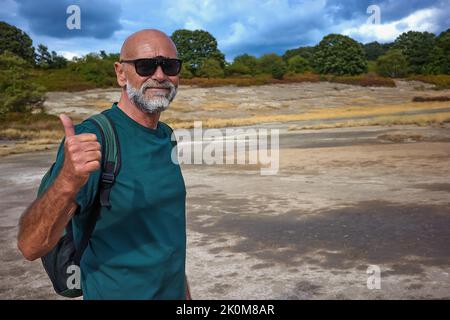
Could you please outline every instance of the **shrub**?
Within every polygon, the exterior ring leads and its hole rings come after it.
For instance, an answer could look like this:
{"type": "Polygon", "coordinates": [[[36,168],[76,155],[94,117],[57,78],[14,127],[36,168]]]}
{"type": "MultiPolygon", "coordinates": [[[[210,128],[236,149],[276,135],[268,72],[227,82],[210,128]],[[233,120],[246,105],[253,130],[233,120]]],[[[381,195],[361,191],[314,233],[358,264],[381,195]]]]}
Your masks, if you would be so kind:
{"type": "Polygon", "coordinates": [[[249,75],[252,73],[250,68],[246,65],[243,63],[239,61],[235,61],[224,69],[227,76],[234,76],[245,75],[249,75]]]}
{"type": "Polygon", "coordinates": [[[83,78],[99,87],[110,87],[116,85],[116,76],[113,64],[117,60],[115,55],[111,55],[106,58],[102,58],[99,54],[91,53],[83,57],[76,60],[68,65],[69,70],[81,74],[83,78]]]}
{"type": "Polygon", "coordinates": [[[276,54],[272,53],[273,54],[266,54],[261,57],[258,62],[259,66],[259,69],[264,73],[272,75],[273,78],[278,79],[282,79],[287,70],[287,68],[286,64],[281,57],[276,54]]]}
{"type": "Polygon", "coordinates": [[[403,55],[402,50],[394,49],[389,51],[384,55],[377,59],[377,71],[380,75],[390,77],[404,77],[407,73],[408,65],[407,58],[403,55]]]}
{"type": "Polygon", "coordinates": [[[224,76],[224,71],[221,66],[219,61],[210,58],[203,61],[197,71],[197,75],[201,77],[212,78],[219,78],[224,76]]]}
{"type": "Polygon", "coordinates": [[[43,93],[43,88],[36,86],[31,80],[30,73],[31,65],[21,58],[7,51],[0,55],[0,117],[9,112],[26,112],[30,111],[35,107],[39,106],[42,101],[43,93]]]}
{"type": "Polygon", "coordinates": [[[233,64],[238,64],[244,66],[249,69],[249,74],[254,75],[255,75],[262,72],[259,69],[258,63],[258,59],[255,57],[251,55],[245,54],[241,54],[243,55],[236,56],[233,61],[233,64]]]}
{"type": "Polygon", "coordinates": [[[182,64],[182,67],[180,73],[180,78],[182,78],[189,79],[193,77],[193,75],[191,71],[189,70],[185,64],[182,64]]]}
{"type": "Polygon", "coordinates": [[[289,71],[295,74],[300,74],[304,73],[309,70],[310,70],[310,67],[308,62],[306,59],[299,56],[293,56],[295,57],[291,57],[288,61],[288,71],[289,71]]]}

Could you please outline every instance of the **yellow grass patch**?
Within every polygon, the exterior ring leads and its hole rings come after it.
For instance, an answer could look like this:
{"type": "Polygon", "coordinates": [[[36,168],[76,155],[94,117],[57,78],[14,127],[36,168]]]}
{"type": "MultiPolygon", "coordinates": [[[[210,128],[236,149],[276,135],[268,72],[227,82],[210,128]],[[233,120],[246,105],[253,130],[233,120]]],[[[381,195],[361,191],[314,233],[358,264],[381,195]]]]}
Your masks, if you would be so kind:
{"type": "MultiPolygon", "coordinates": [[[[212,118],[198,118],[204,128],[213,128],[233,126],[237,126],[252,125],[260,123],[275,122],[305,121],[312,120],[321,120],[358,117],[365,117],[388,116],[397,113],[409,111],[417,111],[415,112],[450,108],[447,102],[429,102],[424,104],[410,103],[391,105],[355,107],[340,107],[329,109],[316,109],[300,114],[282,114],[256,115],[251,117],[226,119],[212,118]]],[[[167,122],[175,128],[193,128],[193,121],[184,121],[177,119],[171,119],[167,122]]],[[[399,119],[409,116],[403,115],[398,115],[399,119]]]]}
{"type": "Polygon", "coordinates": [[[11,139],[44,139],[53,141],[57,141],[61,139],[63,135],[62,130],[21,130],[13,128],[4,129],[0,130],[0,137],[11,139]]]}
{"type": "Polygon", "coordinates": [[[350,127],[366,126],[385,125],[408,125],[412,124],[420,126],[424,126],[432,124],[441,124],[446,122],[450,122],[450,112],[441,112],[443,113],[438,113],[418,115],[403,115],[381,116],[370,119],[352,120],[341,122],[321,124],[305,126],[290,126],[287,130],[306,130],[311,129],[311,130],[335,128],[350,127]]]}
{"type": "Polygon", "coordinates": [[[232,103],[219,101],[213,101],[202,105],[200,107],[201,110],[211,111],[214,110],[233,109],[237,107],[238,106],[232,103]]]}
{"type": "Polygon", "coordinates": [[[108,100],[103,100],[105,99],[99,100],[95,99],[97,100],[91,101],[89,103],[94,106],[95,109],[102,110],[107,109],[111,107],[111,102],[108,100]]]}
{"type": "Polygon", "coordinates": [[[33,140],[34,141],[29,141],[18,143],[3,145],[0,144],[0,156],[4,156],[13,154],[17,154],[29,152],[38,151],[48,150],[55,145],[51,143],[44,143],[44,139],[38,142],[33,140]]]}

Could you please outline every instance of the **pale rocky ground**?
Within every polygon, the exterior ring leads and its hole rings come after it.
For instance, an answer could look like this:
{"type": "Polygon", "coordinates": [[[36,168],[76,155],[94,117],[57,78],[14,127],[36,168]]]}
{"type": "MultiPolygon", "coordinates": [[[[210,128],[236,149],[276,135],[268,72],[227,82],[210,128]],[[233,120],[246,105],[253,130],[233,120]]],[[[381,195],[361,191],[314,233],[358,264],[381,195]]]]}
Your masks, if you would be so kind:
{"type": "MultiPolygon", "coordinates": [[[[162,116],[162,120],[173,119],[188,121],[211,118],[221,119],[250,117],[255,115],[280,114],[296,114],[317,109],[327,109],[345,106],[357,107],[362,106],[376,106],[390,104],[400,104],[410,102],[414,96],[450,96],[450,90],[431,90],[431,85],[413,81],[397,81],[397,87],[393,88],[383,87],[364,87],[325,82],[317,83],[301,83],[244,87],[235,87],[231,86],[207,88],[180,86],[176,98],[171,106],[162,116]]],[[[44,105],[49,112],[55,114],[66,113],[77,118],[84,118],[88,116],[111,106],[112,102],[119,100],[120,93],[119,89],[96,89],[79,93],[67,92],[55,92],[47,94],[47,99],[44,105]]]]}
{"type": "MultiPolygon", "coordinates": [[[[450,182],[450,125],[423,127],[412,126],[364,127],[318,130],[287,130],[293,123],[269,123],[250,127],[254,129],[280,129],[280,165],[277,175],[261,175],[259,165],[182,165],[188,194],[187,203],[188,238],[187,271],[195,299],[450,299],[450,182]],[[367,289],[368,265],[377,265],[381,271],[381,289],[367,289]]],[[[445,95],[449,92],[429,90],[424,84],[400,83],[399,88],[365,88],[325,83],[314,89],[315,84],[268,86],[241,88],[180,88],[178,99],[169,118],[196,112],[181,109],[195,109],[199,104],[201,113],[220,117],[251,114],[256,106],[251,103],[269,105],[286,104],[282,112],[294,112],[294,108],[315,108],[339,106],[359,101],[363,104],[406,103],[415,95],[445,95]],[[234,107],[207,110],[211,98],[234,107]]],[[[33,199],[41,177],[54,159],[54,150],[0,158],[0,222],[1,236],[0,298],[51,299],[56,298],[39,261],[26,262],[16,249],[17,220],[20,214],[33,199]]],[[[87,111],[80,118],[93,112],[93,108],[104,108],[118,98],[116,90],[95,90],[78,94],[80,101],[74,101],[74,93],[49,96],[49,105],[55,113],[73,110],[77,114],[87,111]]]]}

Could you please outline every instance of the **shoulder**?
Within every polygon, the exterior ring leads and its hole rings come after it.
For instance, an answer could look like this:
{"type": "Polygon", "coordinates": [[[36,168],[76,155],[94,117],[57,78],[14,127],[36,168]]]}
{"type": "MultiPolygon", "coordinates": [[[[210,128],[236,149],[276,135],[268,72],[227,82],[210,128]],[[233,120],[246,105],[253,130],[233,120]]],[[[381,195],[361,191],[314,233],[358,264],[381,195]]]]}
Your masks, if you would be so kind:
{"type": "Polygon", "coordinates": [[[167,124],[165,122],[159,121],[159,123],[161,127],[165,132],[169,134],[169,136],[173,133],[173,129],[167,124]]]}
{"type": "Polygon", "coordinates": [[[88,133],[92,133],[99,134],[99,130],[95,124],[89,118],[76,125],[75,126],[75,133],[77,134],[88,133]]]}
{"type": "Polygon", "coordinates": [[[98,142],[102,143],[103,138],[103,134],[101,133],[101,129],[96,125],[92,119],[88,118],[83,121],[75,126],[75,132],[76,134],[91,133],[96,134],[98,142]]]}

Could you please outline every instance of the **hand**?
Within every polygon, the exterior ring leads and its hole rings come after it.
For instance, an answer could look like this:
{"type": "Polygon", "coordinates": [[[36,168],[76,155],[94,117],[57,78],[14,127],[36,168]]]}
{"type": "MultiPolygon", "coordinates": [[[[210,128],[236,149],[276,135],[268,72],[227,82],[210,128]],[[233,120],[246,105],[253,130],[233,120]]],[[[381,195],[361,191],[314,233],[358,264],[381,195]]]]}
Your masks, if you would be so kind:
{"type": "Polygon", "coordinates": [[[96,135],[92,133],[87,133],[75,135],[75,130],[71,119],[65,115],[60,115],[60,119],[64,127],[65,134],[64,153],[64,162],[61,171],[61,177],[68,186],[70,190],[77,192],[88,180],[91,173],[99,169],[100,169],[101,153],[101,146],[97,139],[96,135]]]}

